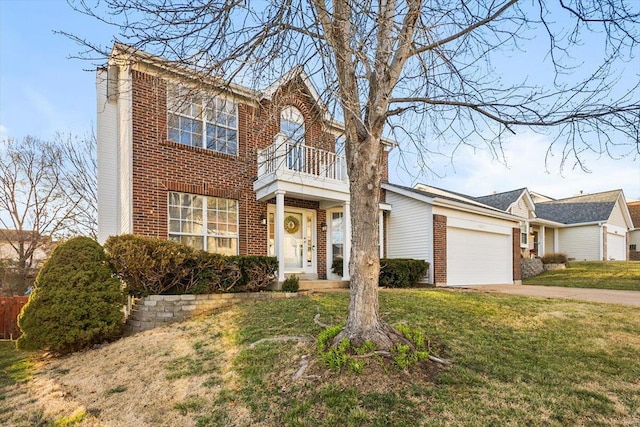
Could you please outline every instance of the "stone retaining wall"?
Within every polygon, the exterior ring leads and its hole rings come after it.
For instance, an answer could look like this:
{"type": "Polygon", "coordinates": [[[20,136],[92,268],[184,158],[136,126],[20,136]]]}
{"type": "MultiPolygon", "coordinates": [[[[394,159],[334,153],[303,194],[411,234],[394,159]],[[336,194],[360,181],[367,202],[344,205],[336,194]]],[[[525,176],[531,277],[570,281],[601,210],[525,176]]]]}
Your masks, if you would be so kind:
{"type": "Polygon", "coordinates": [[[128,335],[188,319],[200,315],[209,314],[218,309],[231,306],[235,303],[280,298],[287,298],[296,297],[303,293],[263,292],[251,293],[208,294],[198,295],[152,295],[136,300],[127,319],[125,327],[125,334],[128,335]]]}
{"type": "Polygon", "coordinates": [[[521,260],[522,268],[522,279],[524,279],[538,275],[544,271],[544,266],[542,262],[539,258],[535,258],[527,259],[526,258],[521,260]]]}
{"type": "Polygon", "coordinates": [[[552,264],[544,264],[544,271],[554,270],[565,269],[566,267],[566,265],[562,263],[557,263],[559,264],[554,263],[552,264]]]}

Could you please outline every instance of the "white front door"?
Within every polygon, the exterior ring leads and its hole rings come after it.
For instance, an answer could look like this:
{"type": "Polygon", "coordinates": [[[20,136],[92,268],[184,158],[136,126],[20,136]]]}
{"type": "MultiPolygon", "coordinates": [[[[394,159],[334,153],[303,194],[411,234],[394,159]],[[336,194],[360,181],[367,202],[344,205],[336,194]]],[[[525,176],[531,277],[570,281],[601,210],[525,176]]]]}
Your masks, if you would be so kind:
{"type": "MultiPolygon", "coordinates": [[[[310,274],[316,272],[315,216],[315,211],[310,211],[286,208],[284,214],[284,236],[283,240],[284,252],[284,265],[286,273],[297,273],[310,274]]],[[[275,212],[269,209],[269,256],[275,256],[275,212]]]]}

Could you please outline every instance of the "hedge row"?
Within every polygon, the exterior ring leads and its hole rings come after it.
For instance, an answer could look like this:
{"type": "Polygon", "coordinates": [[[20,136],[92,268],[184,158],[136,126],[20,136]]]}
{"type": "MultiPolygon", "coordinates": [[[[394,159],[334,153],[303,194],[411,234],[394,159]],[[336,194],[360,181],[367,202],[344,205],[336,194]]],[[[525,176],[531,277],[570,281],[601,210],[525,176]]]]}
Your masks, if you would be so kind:
{"type": "Polygon", "coordinates": [[[104,247],[110,264],[116,274],[127,286],[128,294],[135,296],[144,296],[154,294],[198,294],[232,292],[254,292],[264,290],[274,279],[278,264],[276,258],[263,256],[227,256],[200,251],[176,242],[132,235],[111,236],[105,243],[104,247]]]}
{"type": "MultiPolygon", "coordinates": [[[[394,288],[406,288],[415,286],[417,282],[424,278],[428,274],[429,263],[423,260],[392,258],[382,258],[380,262],[379,286],[394,288]]],[[[343,260],[339,258],[332,263],[332,273],[343,276],[343,260]]]]}

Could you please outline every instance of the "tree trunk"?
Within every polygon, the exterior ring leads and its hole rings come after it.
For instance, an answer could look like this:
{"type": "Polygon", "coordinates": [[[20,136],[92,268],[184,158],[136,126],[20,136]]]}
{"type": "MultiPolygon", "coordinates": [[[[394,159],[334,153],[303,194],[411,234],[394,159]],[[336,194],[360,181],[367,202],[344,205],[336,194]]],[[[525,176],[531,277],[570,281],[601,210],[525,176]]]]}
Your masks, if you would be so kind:
{"type": "Polygon", "coordinates": [[[367,340],[371,340],[379,350],[388,350],[396,343],[405,341],[400,334],[379,318],[378,283],[380,266],[378,245],[379,239],[378,214],[380,195],[380,186],[382,173],[381,162],[383,149],[379,138],[368,136],[365,140],[353,145],[353,155],[347,154],[350,180],[352,241],[350,263],[350,301],[349,312],[345,328],[335,339],[334,344],[348,338],[357,347],[367,340]]]}

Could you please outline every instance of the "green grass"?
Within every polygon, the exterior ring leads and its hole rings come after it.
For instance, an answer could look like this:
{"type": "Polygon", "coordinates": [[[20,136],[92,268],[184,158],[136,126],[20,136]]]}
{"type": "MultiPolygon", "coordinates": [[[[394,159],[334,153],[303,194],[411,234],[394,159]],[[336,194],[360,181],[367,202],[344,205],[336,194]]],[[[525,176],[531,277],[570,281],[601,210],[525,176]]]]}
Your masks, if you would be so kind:
{"type": "MultiPolygon", "coordinates": [[[[290,384],[283,378],[283,371],[294,372],[300,356],[310,349],[284,343],[267,343],[240,352],[236,360],[236,369],[242,380],[242,387],[228,399],[241,401],[251,409],[253,423],[288,426],[538,425],[562,426],[571,425],[607,426],[612,425],[634,425],[640,418],[640,312],[631,307],[434,290],[380,293],[381,311],[389,323],[406,322],[422,331],[437,347],[441,356],[454,362],[430,379],[421,371],[377,373],[378,388],[362,387],[371,365],[359,375],[347,370],[340,374],[323,372],[321,380],[311,380],[290,384]]],[[[347,294],[323,294],[295,300],[274,300],[241,307],[239,342],[244,344],[275,335],[317,334],[322,329],[310,320],[318,311],[325,323],[333,324],[344,320],[348,302],[347,294]]]]}
{"type": "MultiPolygon", "coordinates": [[[[451,361],[446,367],[423,361],[403,371],[391,366],[381,366],[376,358],[363,358],[362,374],[346,368],[339,373],[325,368],[318,359],[315,343],[271,341],[249,346],[260,339],[281,336],[317,336],[324,329],[312,320],[317,313],[323,323],[334,325],[345,321],[350,296],[346,293],[322,293],[300,298],[269,300],[235,306],[225,318],[227,329],[216,331],[194,328],[191,357],[170,359],[162,376],[178,381],[212,379],[205,383],[208,391],[171,404],[167,409],[190,418],[195,426],[336,426],[542,426],[640,426],[640,310],[634,307],[563,300],[550,300],[504,295],[434,289],[385,291],[380,292],[380,314],[391,325],[407,325],[421,332],[431,353],[451,361]],[[312,363],[302,379],[291,381],[303,357],[312,363]],[[222,356],[233,357],[233,375],[223,370],[222,356]],[[247,415],[238,422],[238,407],[247,415]],[[229,343],[227,351],[219,348],[220,342],[229,343]]],[[[7,345],[1,345],[0,352],[3,368],[23,363],[26,358],[7,345]]],[[[117,388],[111,390],[109,400],[132,398],[117,388]]],[[[28,370],[21,369],[19,378],[29,378],[28,370]]]]}
{"type": "Polygon", "coordinates": [[[569,287],[640,291],[640,261],[571,261],[567,269],[559,270],[553,270],[545,272],[537,276],[522,281],[526,285],[535,285],[569,287]]]}
{"type": "Polygon", "coordinates": [[[27,381],[31,376],[33,365],[29,360],[26,353],[17,351],[15,347],[15,342],[11,341],[0,341],[0,399],[2,395],[2,390],[19,382],[27,381]]]}

